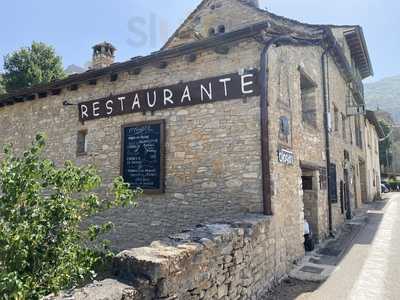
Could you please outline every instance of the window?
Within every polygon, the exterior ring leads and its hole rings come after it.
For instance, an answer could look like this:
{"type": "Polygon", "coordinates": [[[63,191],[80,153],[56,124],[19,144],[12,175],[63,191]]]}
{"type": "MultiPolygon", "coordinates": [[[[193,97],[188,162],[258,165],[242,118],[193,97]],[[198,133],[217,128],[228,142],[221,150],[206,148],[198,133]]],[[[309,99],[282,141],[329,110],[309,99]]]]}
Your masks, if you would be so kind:
{"type": "Polygon", "coordinates": [[[342,118],[342,131],[343,139],[346,140],[347,140],[347,136],[346,129],[347,131],[346,124],[346,118],[344,114],[343,113],[341,114],[342,118]]]}
{"type": "Polygon", "coordinates": [[[327,182],[326,169],[322,169],[324,170],[320,170],[320,174],[319,178],[320,182],[320,189],[322,190],[326,190],[327,188],[327,182]]]}
{"type": "Polygon", "coordinates": [[[303,190],[313,190],[313,177],[311,176],[302,176],[302,184],[303,190]]]}
{"type": "Polygon", "coordinates": [[[330,171],[329,182],[329,197],[332,203],[337,203],[337,180],[336,165],[331,163],[329,173],[330,171]]]}
{"type": "Polygon", "coordinates": [[[77,155],[79,156],[86,155],[87,153],[87,138],[86,140],[87,134],[87,130],[80,130],[82,131],[78,131],[77,138],[77,155]]]}
{"type": "Polygon", "coordinates": [[[315,127],[317,126],[316,113],[317,113],[316,108],[316,84],[300,69],[300,84],[301,92],[302,114],[302,119],[304,123],[309,125],[315,127]]]}
{"type": "Polygon", "coordinates": [[[355,131],[356,145],[360,147],[362,150],[362,132],[360,124],[360,118],[358,115],[355,119],[355,131]]]}
{"type": "Polygon", "coordinates": [[[352,121],[348,122],[349,127],[350,139],[350,143],[353,144],[353,134],[352,129],[351,122],[352,121]]]}
{"type": "Polygon", "coordinates": [[[337,108],[336,107],[335,105],[334,108],[334,128],[335,132],[338,132],[339,130],[339,112],[337,108]]]}
{"type": "Polygon", "coordinates": [[[221,34],[225,33],[226,30],[225,25],[219,25],[218,28],[218,33],[221,34]]]}
{"type": "Polygon", "coordinates": [[[344,183],[341,179],[340,184],[340,200],[341,210],[341,214],[344,214],[345,210],[344,195],[344,183]]]}

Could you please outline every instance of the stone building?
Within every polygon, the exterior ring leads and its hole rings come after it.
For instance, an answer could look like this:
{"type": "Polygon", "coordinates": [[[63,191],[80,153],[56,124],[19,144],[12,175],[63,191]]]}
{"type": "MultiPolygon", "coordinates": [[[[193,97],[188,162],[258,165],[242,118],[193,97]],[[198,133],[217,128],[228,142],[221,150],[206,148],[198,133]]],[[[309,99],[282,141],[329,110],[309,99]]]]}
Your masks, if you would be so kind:
{"type": "Polygon", "coordinates": [[[303,255],[303,222],[307,219],[318,240],[334,232],[362,201],[363,191],[369,184],[363,174],[369,174],[366,153],[364,104],[362,80],[372,75],[372,69],[362,29],[358,26],[309,25],[275,15],[259,8],[256,1],[234,0],[204,0],[158,52],[121,63],[113,63],[115,47],[107,43],[94,46],[93,67],[88,71],[49,84],[22,90],[0,99],[0,144],[12,142],[19,151],[25,148],[39,131],[48,135],[47,156],[59,164],[69,159],[80,165],[93,164],[104,178],[104,195],[113,178],[122,174],[134,187],[142,187],[146,192],[135,209],[116,209],[97,217],[93,221],[111,219],[117,225],[111,237],[115,249],[126,249],[145,244],[204,222],[225,221],[248,212],[269,215],[266,234],[272,250],[269,255],[276,274],[284,274],[295,260],[303,255]]]}
{"type": "Polygon", "coordinates": [[[367,179],[366,192],[363,196],[363,201],[370,202],[380,198],[381,190],[380,184],[381,182],[380,164],[379,153],[379,140],[385,138],[383,130],[380,126],[376,115],[374,111],[367,110],[366,115],[365,125],[366,155],[366,173],[365,175],[367,179]]]}

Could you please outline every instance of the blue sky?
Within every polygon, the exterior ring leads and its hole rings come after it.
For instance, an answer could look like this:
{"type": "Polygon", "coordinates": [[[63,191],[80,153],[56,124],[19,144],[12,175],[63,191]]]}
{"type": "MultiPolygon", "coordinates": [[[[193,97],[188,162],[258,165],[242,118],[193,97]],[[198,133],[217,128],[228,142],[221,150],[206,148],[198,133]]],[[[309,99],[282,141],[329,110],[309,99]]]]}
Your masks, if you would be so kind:
{"type": "MultiPolygon", "coordinates": [[[[42,41],[55,47],[58,54],[62,56],[65,66],[72,64],[85,65],[91,58],[91,46],[100,41],[110,41],[118,48],[117,61],[123,61],[138,55],[145,55],[160,48],[163,43],[192,10],[199,4],[200,0],[75,0],[62,1],[46,0],[7,0],[2,2],[0,22],[0,63],[2,67],[4,55],[23,46],[29,45],[33,40],[42,41]]],[[[337,0],[333,1],[313,0],[260,0],[261,6],[266,7],[272,12],[309,23],[328,24],[360,24],[364,29],[376,76],[371,80],[378,80],[384,77],[400,75],[400,61],[398,57],[400,42],[400,35],[397,30],[400,26],[398,14],[400,10],[400,0],[337,0]]]]}

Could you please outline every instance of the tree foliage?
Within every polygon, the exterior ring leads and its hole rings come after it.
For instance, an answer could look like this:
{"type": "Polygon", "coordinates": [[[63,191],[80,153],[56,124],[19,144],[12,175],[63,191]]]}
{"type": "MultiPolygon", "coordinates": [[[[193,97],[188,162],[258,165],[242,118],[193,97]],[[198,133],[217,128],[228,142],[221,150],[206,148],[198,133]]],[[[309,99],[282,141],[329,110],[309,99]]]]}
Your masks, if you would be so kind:
{"type": "Polygon", "coordinates": [[[384,133],[387,138],[382,141],[380,141],[379,146],[379,148],[380,164],[383,165],[388,168],[392,165],[392,161],[393,157],[392,150],[393,143],[390,134],[392,130],[390,126],[385,122],[383,121],[379,121],[379,123],[384,132],[384,133]]]}
{"type": "Polygon", "coordinates": [[[4,83],[3,77],[0,73],[0,96],[7,93],[6,92],[6,91],[4,83]]]}
{"type": "Polygon", "coordinates": [[[98,195],[90,191],[99,187],[101,179],[93,167],[80,168],[67,161],[62,168],[57,168],[54,163],[41,157],[46,143],[43,135],[38,135],[30,148],[19,157],[15,155],[11,146],[7,145],[4,149],[4,158],[0,164],[0,299],[37,299],[48,294],[76,285],[93,276],[95,267],[109,255],[108,242],[100,240],[100,235],[109,231],[112,227],[111,223],[90,226],[83,228],[82,221],[99,212],[118,206],[130,206],[135,204],[139,191],[134,191],[120,178],[115,179],[112,190],[115,196],[113,201],[101,201],[98,195]]]}
{"type": "Polygon", "coordinates": [[[55,50],[51,47],[43,43],[33,42],[30,47],[26,47],[5,56],[4,61],[4,81],[5,87],[8,92],[22,88],[30,87],[35,85],[48,83],[57,79],[60,79],[66,76],[62,66],[62,61],[60,57],[56,55],[55,50]]]}

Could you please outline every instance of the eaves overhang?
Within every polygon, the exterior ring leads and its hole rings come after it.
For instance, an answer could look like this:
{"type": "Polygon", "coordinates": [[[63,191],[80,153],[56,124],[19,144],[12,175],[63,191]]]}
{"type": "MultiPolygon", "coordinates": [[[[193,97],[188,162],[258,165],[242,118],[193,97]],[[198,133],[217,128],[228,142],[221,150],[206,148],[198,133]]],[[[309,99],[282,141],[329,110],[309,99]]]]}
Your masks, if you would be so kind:
{"type": "Polygon", "coordinates": [[[343,32],[351,52],[351,54],[360,72],[362,79],[364,79],[368,77],[373,76],[373,69],[371,61],[362,28],[360,26],[356,26],[343,32]]]}
{"type": "Polygon", "coordinates": [[[385,138],[385,134],[381,126],[380,125],[378,120],[374,111],[368,110],[366,112],[366,117],[369,122],[373,125],[374,125],[375,128],[379,138],[381,139],[385,138]]]}

